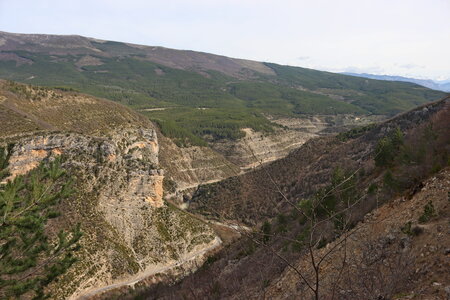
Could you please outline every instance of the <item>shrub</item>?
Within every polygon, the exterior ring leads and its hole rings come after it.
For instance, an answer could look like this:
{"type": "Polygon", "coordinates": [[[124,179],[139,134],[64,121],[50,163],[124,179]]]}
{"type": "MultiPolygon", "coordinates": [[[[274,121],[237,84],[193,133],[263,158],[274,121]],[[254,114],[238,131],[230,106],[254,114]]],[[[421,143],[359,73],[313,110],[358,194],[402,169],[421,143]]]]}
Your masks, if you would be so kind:
{"type": "Polygon", "coordinates": [[[378,143],[375,150],[376,155],[375,158],[375,162],[376,166],[380,167],[387,166],[392,166],[396,158],[399,154],[402,146],[404,142],[403,135],[400,129],[398,128],[387,136],[382,138],[378,143]]]}
{"type": "Polygon", "coordinates": [[[369,195],[373,195],[377,192],[378,188],[377,184],[375,183],[371,183],[368,189],[368,193],[369,195]]]}
{"type": "Polygon", "coordinates": [[[177,187],[177,183],[174,181],[166,177],[164,177],[163,180],[163,188],[165,192],[170,193],[175,193],[177,187]]]}
{"type": "Polygon", "coordinates": [[[352,129],[345,132],[339,133],[337,136],[338,139],[342,141],[346,141],[350,139],[354,139],[361,136],[376,127],[376,124],[370,124],[368,125],[362,126],[358,126],[352,129]]]}
{"type": "Polygon", "coordinates": [[[388,189],[395,189],[397,186],[397,182],[395,179],[393,174],[391,170],[387,170],[383,177],[383,183],[385,188],[388,189]]]}
{"type": "Polygon", "coordinates": [[[423,232],[423,228],[418,226],[414,226],[411,231],[414,236],[418,236],[419,235],[423,232]]]}
{"type": "Polygon", "coordinates": [[[292,241],[291,248],[294,251],[299,251],[302,249],[305,242],[310,233],[310,231],[309,227],[307,227],[296,237],[295,241],[292,241]]]}
{"type": "Polygon", "coordinates": [[[337,232],[344,230],[345,228],[345,215],[342,213],[338,213],[333,219],[333,223],[335,228],[337,232]]]}
{"type": "Polygon", "coordinates": [[[11,154],[12,149],[14,146],[14,144],[9,144],[6,148],[2,147],[0,147],[0,180],[1,180],[5,178],[9,175],[7,168],[11,154]]]}
{"type": "Polygon", "coordinates": [[[433,204],[430,200],[424,207],[424,211],[422,215],[419,218],[419,223],[424,223],[430,220],[435,214],[435,209],[433,204]]]}
{"type": "Polygon", "coordinates": [[[267,243],[270,239],[271,230],[271,226],[270,222],[266,221],[265,221],[262,226],[261,229],[262,235],[263,233],[263,239],[262,237],[263,243],[267,243]]]}
{"type": "Polygon", "coordinates": [[[412,226],[412,222],[410,221],[408,221],[405,225],[401,227],[401,231],[405,234],[406,234],[410,236],[416,236],[420,235],[423,231],[423,228],[422,228],[418,226],[412,226]]]}
{"type": "Polygon", "coordinates": [[[408,221],[405,225],[401,227],[401,231],[405,234],[410,235],[412,235],[411,229],[412,225],[412,222],[410,221],[408,221]]]}
{"type": "Polygon", "coordinates": [[[318,243],[317,245],[317,249],[320,249],[326,246],[327,245],[327,241],[326,238],[321,238],[318,243]]]}
{"type": "MultiPolygon", "coordinates": [[[[311,215],[313,208],[313,204],[311,199],[303,199],[299,201],[298,206],[302,212],[306,215],[311,215]]],[[[303,218],[305,217],[303,216],[302,216],[303,218]]]]}

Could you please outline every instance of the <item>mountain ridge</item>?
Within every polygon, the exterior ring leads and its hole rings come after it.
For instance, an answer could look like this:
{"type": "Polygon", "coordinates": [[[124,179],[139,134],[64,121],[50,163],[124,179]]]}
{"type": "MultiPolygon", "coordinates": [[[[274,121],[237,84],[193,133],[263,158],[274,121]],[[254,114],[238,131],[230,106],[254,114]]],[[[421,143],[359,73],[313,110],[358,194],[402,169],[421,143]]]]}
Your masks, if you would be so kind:
{"type": "Polygon", "coordinates": [[[360,73],[344,72],[340,74],[342,74],[359,77],[369,78],[374,79],[392,81],[398,81],[409,82],[417,84],[431,89],[438,90],[445,92],[450,92],[450,80],[437,81],[430,79],[420,79],[401,76],[393,75],[381,75],[365,73],[360,73]]]}
{"type": "MultiPolygon", "coordinates": [[[[219,70],[228,75],[240,76],[242,69],[246,68],[263,73],[270,74],[274,74],[271,69],[258,62],[244,59],[236,59],[225,56],[190,50],[181,50],[158,46],[154,46],[140,45],[132,43],[105,40],[77,35],[59,35],[9,33],[0,31],[0,46],[7,51],[16,50],[20,47],[21,50],[25,49],[34,52],[46,52],[50,50],[52,54],[93,54],[109,56],[106,52],[101,50],[101,44],[121,44],[130,47],[128,50],[134,54],[147,55],[154,61],[170,67],[183,69],[197,67],[201,69],[207,67],[212,70],[219,70]],[[88,52],[80,50],[80,46],[84,49],[88,50],[88,52]],[[156,55],[152,55],[155,51],[160,53],[156,55]],[[202,58],[207,55],[207,59],[202,58]]],[[[119,51],[114,54],[122,54],[119,51]]]]}

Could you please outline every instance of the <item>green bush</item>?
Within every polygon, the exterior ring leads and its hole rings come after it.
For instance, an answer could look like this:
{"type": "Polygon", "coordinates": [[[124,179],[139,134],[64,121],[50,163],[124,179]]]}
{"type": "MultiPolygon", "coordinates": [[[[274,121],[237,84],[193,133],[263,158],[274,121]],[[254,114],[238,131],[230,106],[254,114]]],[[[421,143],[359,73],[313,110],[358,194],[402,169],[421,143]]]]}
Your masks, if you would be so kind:
{"type": "Polygon", "coordinates": [[[287,217],[283,214],[279,214],[277,217],[277,227],[276,231],[279,232],[287,232],[288,230],[288,221],[287,217]]]}
{"type": "Polygon", "coordinates": [[[310,234],[310,228],[308,227],[306,227],[301,233],[297,235],[296,239],[291,243],[291,249],[294,251],[301,251],[306,241],[310,234]]]}
{"type": "Polygon", "coordinates": [[[166,177],[164,177],[163,180],[163,188],[164,192],[169,193],[173,193],[175,192],[177,187],[177,183],[174,181],[166,177]]]}
{"type": "Polygon", "coordinates": [[[376,166],[382,167],[386,167],[392,166],[395,160],[400,153],[402,147],[404,142],[402,133],[398,127],[397,129],[387,136],[381,139],[378,143],[375,150],[375,162],[376,166]]]}
{"type": "Polygon", "coordinates": [[[339,232],[340,232],[345,229],[346,222],[345,221],[345,215],[342,213],[338,213],[333,219],[333,223],[336,231],[339,232]]]}
{"type": "Polygon", "coordinates": [[[337,137],[339,139],[342,141],[346,141],[350,139],[354,139],[366,133],[376,127],[376,124],[370,124],[368,125],[355,127],[350,130],[338,134],[337,137]]]}
{"type": "Polygon", "coordinates": [[[396,179],[395,179],[393,174],[391,170],[387,170],[384,175],[383,178],[383,180],[384,188],[388,190],[394,190],[397,188],[398,184],[396,179]]]}
{"type": "Polygon", "coordinates": [[[317,245],[317,249],[320,249],[326,246],[327,245],[327,241],[326,238],[321,238],[318,243],[317,245]]]}
{"type": "Polygon", "coordinates": [[[368,193],[369,195],[373,195],[377,192],[378,188],[377,184],[375,183],[371,183],[368,189],[368,193]]]}
{"type": "Polygon", "coordinates": [[[424,223],[430,220],[435,214],[435,209],[433,204],[432,201],[429,201],[424,207],[424,211],[422,215],[418,218],[419,223],[424,223]]]}
{"type": "Polygon", "coordinates": [[[405,234],[409,235],[410,236],[416,236],[420,235],[423,231],[423,230],[421,227],[417,226],[412,227],[412,222],[410,221],[408,221],[405,225],[401,227],[401,231],[405,234]]]}
{"type": "Polygon", "coordinates": [[[262,226],[261,228],[261,232],[263,235],[262,239],[263,243],[267,243],[270,240],[272,228],[271,223],[269,221],[265,221],[262,226]]]}
{"type": "Polygon", "coordinates": [[[6,148],[2,147],[0,147],[0,181],[8,176],[9,176],[9,172],[7,168],[8,164],[11,154],[12,149],[14,146],[14,144],[9,144],[6,148]]]}

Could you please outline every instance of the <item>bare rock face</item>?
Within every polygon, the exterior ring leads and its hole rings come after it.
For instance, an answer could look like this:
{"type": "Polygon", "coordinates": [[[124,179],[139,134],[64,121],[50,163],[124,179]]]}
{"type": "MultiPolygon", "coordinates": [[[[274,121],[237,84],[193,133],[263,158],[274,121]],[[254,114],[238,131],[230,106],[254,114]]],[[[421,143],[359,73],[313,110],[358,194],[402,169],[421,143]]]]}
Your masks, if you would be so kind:
{"type": "Polygon", "coordinates": [[[179,147],[168,138],[161,137],[160,142],[161,152],[159,157],[161,165],[166,172],[167,179],[176,183],[176,190],[180,191],[196,187],[201,184],[204,184],[221,180],[228,177],[233,176],[239,173],[239,168],[222,155],[207,147],[192,146],[183,148],[179,147]]]}
{"type": "MultiPolygon", "coordinates": [[[[22,139],[17,143],[15,143],[9,163],[9,169],[10,175],[6,180],[8,181],[13,179],[17,176],[26,174],[31,170],[35,168],[44,160],[58,156],[65,152],[74,151],[85,151],[85,153],[93,154],[94,152],[89,145],[89,139],[83,136],[79,135],[45,134],[22,139]]],[[[102,147],[106,148],[103,144],[102,147]]]]}
{"type": "Polygon", "coordinates": [[[136,196],[147,200],[155,206],[162,206],[162,190],[163,170],[158,168],[158,153],[159,149],[156,134],[153,130],[141,129],[135,132],[120,132],[113,135],[111,140],[100,138],[94,138],[76,134],[51,134],[39,135],[23,139],[14,146],[9,163],[9,170],[11,174],[6,180],[13,180],[16,176],[25,174],[36,167],[45,159],[52,159],[63,154],[71,158],[67,164],[81,164],[77,156],[81,153],[97,161],[85,161],[87,169],[99,162],[108,162],[112,166],[116,165],[129,166],[125,170],[128,181],[128,188],[118,196],[122,199],[128,199],[136,196]]]}
{"type": "Polygon", "coordinates": [[[285,157],[291,151],[299,147],[311,138],[317,136],[316,134],[292,130],[278,129],[273,133],[269,134],[265,134],[260,132],[256,132],[250,128],[244,128],[243,130],[246,135],[242,138],[235,142],[229,141],[223,141],[214,143],[213,148],[235,164],[239,166],[241,170],[245,170],[285,157]]]}
{"type": "Polygon", "coordinates": [[[102,138],[73,133],[42,133],[25,137],[16,137],[8,141],[14,143],[9,162],[10,180],[24,174],[37,167],[41,162],[61,157],[64,166],[75,178],[76,196],[67,200],[61,209],[62,215],[55,226],[62,228],[68,228],[80,222],[84,233],[79,260],[52,288],[58,299],[81,296],[88,290],[92,290],[125,280],[128,276],[141,277],[157,269],[170,270],[175,261],[183,257],[196,258],[195,253],[211,248],[212,243],[216,246],[221,243],[209,226],[166,204],[163,200],[163,185],[164,173],[159,164],[159,144],[155,130],[150,128],[129,128],[112,131],[102,138]]]}
{"type": "Polygon", "coordinates": [[[338,132],[342,132],[357,126],[362,126],[383,121],[386,120],[387,116],[381,115],[374,115],[368,116],[362,115],[341,114],[337,115],[313,115],[309,116],[307,115],[295,118],[278,118],[268,117],[268,119],[275,123],[290,129],[307,133],[316,134],[320,135],[338,132]]]}

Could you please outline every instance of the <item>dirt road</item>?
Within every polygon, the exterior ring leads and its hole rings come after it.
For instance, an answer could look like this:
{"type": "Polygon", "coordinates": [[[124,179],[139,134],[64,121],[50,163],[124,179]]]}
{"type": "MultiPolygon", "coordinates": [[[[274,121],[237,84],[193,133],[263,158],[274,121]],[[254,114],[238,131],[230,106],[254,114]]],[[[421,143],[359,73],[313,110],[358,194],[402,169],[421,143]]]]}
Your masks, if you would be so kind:
{"type": "Polygon", "coordinates": [[[139,282],[156,274],[164,272],[181,265],[202,255],[214,249],[222,244],[221,238],[216,237],[210,246],[202,249],[195,252],[190,253],[176,262],[172,264],[167,265],[146,270],[133,276],[113,284],[106,286],[85,291],[75,297],[75,299],[84,300],[90,299],[92,297],[111,290],[125,286],[133,285],[139,282]]]}

